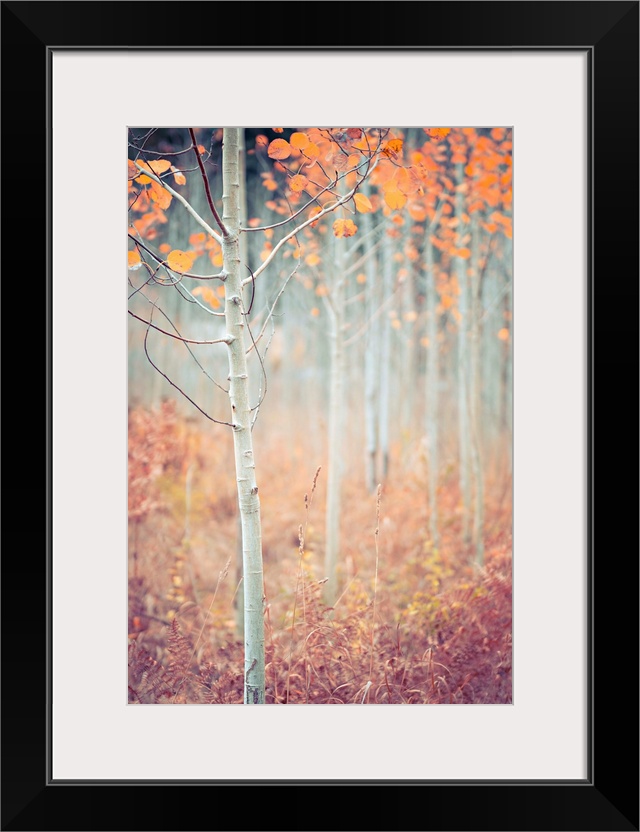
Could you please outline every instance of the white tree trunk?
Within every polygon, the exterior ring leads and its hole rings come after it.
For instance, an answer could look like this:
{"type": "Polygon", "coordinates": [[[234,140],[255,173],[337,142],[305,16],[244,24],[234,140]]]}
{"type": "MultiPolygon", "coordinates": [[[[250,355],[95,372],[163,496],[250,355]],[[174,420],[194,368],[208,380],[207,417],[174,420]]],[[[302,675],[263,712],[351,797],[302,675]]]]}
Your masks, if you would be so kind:
{"type": "MultiPolygon", "coordinates": [[[[365,270],[366,277],[365,292],[366,301],[365,312],[365,325],[368,325],[364,354],[365,398],[366,474],[367,489],[371,494],[375,491],[378,483],[377,472],[378,440],[378,380],[380,361],[380,323],[374,316],[378,308],[379,302],[377,257],[375,251],[367,258],[365,270]]],[[[364,214],[362,218],[363,234],[365,235],[372,230],[373,225],[370,214],[364,214]]]]}
{"type": "Polygon", "coordinates": [[[476,217],[472,224],[472,263],[473,273],[470,282],[470,365],[469,414],[471,449],[471,461],[473,473],[474,488],[473,538],[475,549],[475,559],[478,566],[482,567],[484,563],[484,481],[482,439],[483,424],[480,383],[481,379],[480,347],[481,339],[480,327],[481,309],[481,275],[479,265],[479,239],[480,231],[476,217]]]}
{"type": "Polygon", "coordinates": [[[440,543],[437,494],[439,466],[439,425],[438,421],[439,379],[439,357],[437,305],[433,248],[431,241],[427,238],[425,254],[426,286],[426,305],[427,317],[426,328],[428,343],[426,355],[426,418],[428,457],[428,493],[430,534],[433,545],[437,547],[440,543]]]}
{"type": "MultiPolygon", "coordinates": [[[[459,299],[459,307],[460,317],[458,333],[458,422],[459,444],[459,478],[462,503],[462,537],[465,544],[471,543],[471,525],[470,521],[471,503],[470,453],[468,401],[469,392],[468,373],[469,366],[468,349],[469,298],[466,260],[456,257],[456,274],[460,292],[459,299]]],[[[462,223],[461,215],[464,211],[464,193],[458,190],[456,198],[456,215],[459,219],[458,230],[462,223]]],[[[457,164],[457,183],[459,187],[464,181],[463,164],[457,164]]]]}
{"type": "MultiPolygon", "coordinates": [[[[239,216],[242,223],[247,221],[247,203],[244,130],[239,129],[239,216]]],[[[236,587],[243,580],[243,543],[242,520],[238,502],[236,530],[236,587]]],[[[237,591],[235,595],[235,621],[236,631],[240,637],[244,635],[244,591],[237,591]]],[[[248,253],[248,234],[240,235],[239,244],[239,252],[241,263],[245,264],[249,262],[248,253]]],[[[242,266],[239,273],[243,276],[242,266]]]]}
{"type": "Polygon", "coordinates": [[[324,588],[324,597],[327,604],[331,606],[335,603],[338,588],[337,569],[340,540],[341,496],[343,467],[344,393],[344,347],[343,342],[345,279],[344,247],[345,240],[334,238],[335,252],[335,270],[331,278],[330,305],[330,317],[331,321],[330,336],[331,351],[330,366],[328,441],[328,461],[325,560],[325,574],[328,580],[324,588]]]}
{"type": "Polygon", "coordinates": [[[239,128],[225,128],[223,142],[223,222],[227,230],[223,240],[224,269],[226,273],[225,288],[225,318],[228,338],[229,372],[229,394],[233,431],[237,488],[242,529],[244,588],[244,633],[245,645],[244,698],[245,704],[263,704],[265,679],[264,636],[263,608],[264,604],[260,511],[251,429],[251,416],[245,344],[245,325],[239,247],[240,184],[239,179],[239,128]]]}
{"type": "MultiPolygon", "coordinates": [[[[383,482],[388,476],[389,468],[389,417],[390,395],[391,326],[387,308],[382,319],[381,347],[379,371],[380,375],[379,406],[379,443],[382,460],[382,478],[383,482]]],[[[392,252],[392,239],[385,235],[383,247],[383,296],[382,301],[383,305],[391,296],[393,291],[392,252]]]]}

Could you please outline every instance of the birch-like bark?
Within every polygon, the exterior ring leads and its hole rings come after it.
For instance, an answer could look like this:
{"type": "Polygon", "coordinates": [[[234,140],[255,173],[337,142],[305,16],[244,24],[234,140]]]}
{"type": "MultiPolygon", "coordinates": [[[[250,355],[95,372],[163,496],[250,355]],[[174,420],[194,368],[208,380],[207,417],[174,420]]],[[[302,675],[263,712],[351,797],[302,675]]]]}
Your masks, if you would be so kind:
{"type": "MultiPolygon", "coordinates": [[[[379,305],[377,262],[376,252],[372,251],[366,261],[365,268],[366,281],[365,288],[366,306],[365,316],[368,327],[365,344],[364,361],[365,391],[365,426],[366,448],[365,472],[367,489],[371,493],[375,492],[378,482],[377,473],[378,439],[378,378],[380,355],[380,321],[372,319],[379,305]]],[[[364,214],[362,218],[363,234],[367,234],[372,230],[373,224],[370,214],[364,214]]]]}
{"type": "MultiPolygon", "coordinates": [[[[391,333],[389,314],[386,310],[381,322],[380,377],[379,404],[379,444],[382,461],[382,478],[383,482],[388,476],[389,468],[389,426],[390,392],[391,333]]],[[[392,256],[392,241],[389,236],[385,235],[383,247],[383,304],[391,297],[393,289],[392,256]]]]}
{"type": "Polygon", "coordinates": [[[328,580],[324,587],[324,600],[330,606],[334,605],[337,596],[337,568],[340,537],[341,497],[343,455],[344,363],[343,328],[344,324],[345,266],[344,258],[345,244],[343,239],[335,239],[336,256],[334,261],[336,270],[332,276],[330,299],[330,341],[331,345],[328,438],[328,461],[325,558],[325,574],[328,580]]]}
{"type": "MultiPolygon", "coordinates": [[[[239,204],[240,220],[246,223],[247,217],[247,203],[244,130],[240,129],[239,134],[239,204]]],[[[243,546],[242,519],[238,503],[236,530],[236,586],[240,585],[243,578],[243,546]]],[[[235,620],[236,632],[242,637],[244,633],[244,591],[236,591],[235,596],[235,620]]],[[[248,235],[244,234],[239,236],[239,254],[242,265],[248,263],[248,235]]]]}
{"type": "Polygon", "coordinates": [[[239,180],[239,128],[225,128],[223,140],[223,223],[227,230],[222,246],[225,272],[225,319],[228,337],[232,339],[228,345],[229,365],[229,394],[233,431],[238,500],[242,527],[244,590],[244,639],[245,643],[244,704],[264,704],[265,673],[263,608],[264,600],[260,509],[252,440],[248,377],[245,349],[245,323],[239,244],[240,185],[239,180]]]}
{"type": "Polygon", "coordinates": [[[482,567],[484,562],[484,481],[482,439],[482,415],[480,381],[481,366],[480,361],[481,274],[479,266],[479,239],[480,231],[476,214],[472,226],[472,264],[473,274],[470,280],[470,342],[469,349],[470,367],[469,412],[471,463],[473,474],[474,488],[473,537],[475,549],[475,559],[478,566],[482,567]]]}
{"type": "Polygon", "coordinates": [[[427,318],[426,327],[428,343],[426,355],[426,418],[428,457],[428,492],[430,536],[434,546],[439,546],[440,541],[439,532],[438,503],[437,495],[439,466],[439,434],[438,411],[439,391],[438,387],[439,371],[438,319],[436,309],[437,304],[435,279],[435,268],[432,242],[427,238],[425,252],[426,290],[426,306],[427,318]]]}
{"type": "MultiPolygon", "coordinates": [[[[465,544],[471,543],[471,525],[470,521],[471,503],[470,448],[468,405],[469,386],[468,379],[468,367],[469,363],[468,350],[469,296],[466,260],[458,257],[456,261],[456,273],[459,289],[459,309],[460,317],[458,333],[458,360],[457,364],[458,384],[458,423],[459,445],[459,479],[462,504],[462,537],[465,544]]],[[[464,194],[460,187],[464,181],[464,170],[462,164],[457,164],[457,179],[458,189],[456,197],[456,215],[459,219],[459,229],[462,222],[461,217],[464,210],[464,194]]]]}
{"type": "MultiPolygon", "coordinates": [[[[513,342],[511,338],[507,343],[503,385],[504,397],[505,431],[507,435],[508,475],[512,477],[513,465],[513,342]]],[[[505,296],[504,310],[510,322],[509,328],[513,336],[513,323],[512,319],[513,311],[512,284],[512,265],[513,245],[511,240],[505,240],[504,259],[506,266],[505,279],[509,281],[509,286],[505,296]]]]}

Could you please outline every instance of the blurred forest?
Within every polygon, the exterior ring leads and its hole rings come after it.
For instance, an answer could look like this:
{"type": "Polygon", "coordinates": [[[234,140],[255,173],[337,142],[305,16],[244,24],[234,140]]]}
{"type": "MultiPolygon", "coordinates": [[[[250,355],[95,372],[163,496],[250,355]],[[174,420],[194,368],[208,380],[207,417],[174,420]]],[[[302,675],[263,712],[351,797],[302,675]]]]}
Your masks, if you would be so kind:
{"type": "MultiPolygon", "coordinates": [[[[253,444],[260,501],[265,613],[265,703],[362,704],[510,704],[512,615],[512,135],[507,127],[441,128],[404,127],[366,131],[362,128],[254,128],[241,130],[240,247],[253,444]],[[380,161],[349,201],[277,246],[290,231],[357,182],[357,155],[376,139],[380,161]]],[[[225,343],[193,343],[225,338],[225,288],[215,276],[223,266],[222,248],[183,205],[154,182],[159,176],[212,226],[210,205],[187,128],[138,128],[129,130],[128,234],[129,546],[129,703],[242,703],[244,682],[242,558],[228,386],[229,360],[225,343]]],[[[214,205],[222,206],[222,128],[195,129],[214,205]]]]}

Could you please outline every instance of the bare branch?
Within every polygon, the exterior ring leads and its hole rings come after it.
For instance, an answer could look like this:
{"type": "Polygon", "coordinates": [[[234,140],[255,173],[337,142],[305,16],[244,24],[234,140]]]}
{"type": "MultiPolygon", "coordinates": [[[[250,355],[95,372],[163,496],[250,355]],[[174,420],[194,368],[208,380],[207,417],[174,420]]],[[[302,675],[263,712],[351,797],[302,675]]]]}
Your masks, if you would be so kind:
{"type": "MultiPolygon", "coordinates": [[[[326,206],[321,211],[298,226],[282,238],[271,251],[269,255],[253,275],[253,279],[257,278],[267,267],[271,262],[281,247],[289,240],[306,227],[330,213],[351,199],[364,179],[364,176],[345,196],[326,206]]],[[[367,176],[372,172],[377,163],[377,158],[367,172],[367,176]]],[[[243,286],[250,282],[252,278],[248,278],[243,281],[243,286]]]]}
{"type": "MultiPolygon", "coordinates": [[[[280,298],[291,279],[296,273],[300,265],[300,260],[298,259],[296,266],[288,276],[279,290],[273,303],[268,311],[259,334],[254,341],[254,345],[257,345],[263,336],[265,330],[268,322],[272,318],[276,306],[280,298]]],[[[253,345],[246,350],[247,354],[249,354],[253,348],[253,345]]]]}
{"type": "Polygon", "coordinates": [[[168,336],[187,344],[206,345],[210,345],[218,343],[224,343],[228,345],[234,340],[234,336],[228,335],[224,338],[209,340],[194,340],[175,335],[160,328],[145,319],[138,316],[130,310],[128,310],[129,314],[146,325],[168,336]]]}
{"type": "Polygon", "coordinates": [[[323,188],[302,207],[285,219],[279,222],[267,226],[253,227],[241,227],[239,232],[251,232],[264,231],[280,227],[290,222],[312,205],[317,202],[320,196],[329,191],[333,192],[333,189],[337,183],[338,179],[336,179],[323,188]]]}
{"type": "Polygon", "coordinates": [[[178,151],[171,152],[155,151],[144,148],[139,147],[135,145],[131,142],[128,143],[130,147],[137,151],[155,155],[160,156],[176,156],[184,154],[190,152],[191,148],[192,147],[188,147],[182,150],[178,151]]]}
{"type": "Polygon", "coordinates": [[[186,399],[198,409],[207,419],[216,423],[234,427],[231,423],[215,419],[208,414],[176,384],[164,373],[157,367],[150,357],[147,345],[148,337],[150,329],[154,325],[147,321],[148,324],[144,340],[144,349],[147,359],[153,368],[161,375],[186,399]]]}
{"type": "Polygon", "coordinates": [[[207,378],[217,387],[226,394],[228,394],[228,389],[216,381],[206,370],[199,361],[194,353],[182,337],[180,332],[171,319],[164,310],[157,305],[157,303],[150,298],[143,292],[140,290],[144,287],[141,286],[139,290],[141,295],[147,300],[150,305],[162,315],[177,334],[183,343],[188,352],[196,364],[207,378]]]}
{"type": "MultiPolygon", "coordinates": [[[[206,312],[211,315],[220,317],[224,317],[224,312],[217,312],[211,309],[206,306],[200,301],[188,290],[186,286],[182,285],[181,288],[183,290],[187,293],[192,300],[190,301],[195,303],[206,312]]],[[[176,289],[180,292],[180,289],[178,289],[177,284],[173,284],[176,285],[176,289]]]]}
{"type": "MultiPolygon", "coordinates": [[[[267,226],[253,227],[241,227],[239,232],[246,232],[263,231],[276,228],[285,225],[302,213],[314,203],[318,204],[318,198],[325,193],[329,192],[335,195],[334,189],[339,181],[351,173],[356,172],[362,167],[367,166],[371,164],[371,159],[365,159],[357,166],[336,176],[332,181],[325,172],[325,176],[330,180],[328,184],[323,187],[316,183],[315,184],[322,189],[303,206],[284,220],[267,226]]],[[[354,194],[360,185],[369,174],[371,170],[367,170],[353,190],[354,194]]],[[[320,216],[316,214],[314,221],[320,216]]]]}
{"type": "Polygon", "coordinates": [[[193,150],[194,150],[202,178],[209,206],[214,218],[224,237],[227,237],[229,233],[218,212],[213,201],[210,189],[208,178],[202,161],[200,152],[198,148],[193,128],[187,128],[191,138],[193,150]]]}
{"type": "MultiPolygon", "coordinates": [[[[209,280],[218,279],[222,281],[226,280],[226,273],[223,271],[213,275],[197,275],[189,272],[179,273],[181,278],[186,277],[198,280],[209,280]]],[[[133,240],[136,244],[140,246],[168,271],[172,271],[168,266],[165,260],[162,259],[143,243],[130,233],[128,233],[129,238],[133,240]]]]}
{"type": "Polygon", "coordinates": [[[165,182],[156,176],[151,170],[144,168],[136,161],[134,163],[141,173],[150,178],[166,190],[179,202],[183,205],[188,212],[204,230],[214,238],[218,243],[222,244],[222,238],[193,208],[184,197],[172,188],[165,182]]]}

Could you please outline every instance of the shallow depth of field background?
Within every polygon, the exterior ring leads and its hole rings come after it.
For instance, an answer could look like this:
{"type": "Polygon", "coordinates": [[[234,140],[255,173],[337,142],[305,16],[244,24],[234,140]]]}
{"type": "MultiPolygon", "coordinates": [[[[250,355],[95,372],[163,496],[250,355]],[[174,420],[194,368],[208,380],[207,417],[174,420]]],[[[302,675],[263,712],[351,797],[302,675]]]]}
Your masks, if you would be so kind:
{"type": "MultiPolygon", "coordinates": [[[[332,232],[333,217],[301,234],[256,281],[249,325],[257,335],[273,301],[286,283],[261,345],[263,367],[252,350],[249,370],[254,401],[264,398],[252,433],[261,506],[266,610],[266,702],[271,703],[358,704],[511,703],[512,383],[510,132],[498,127],[430,135],[420,127],[393,130],[404,142],[399,163],[421,165],[422,189],[408,192],[405,205],[391,209],[385,200],[385,181],[374,182],[367,194],[375,211],[352,215],[359,232],[339,241],[332,232]],[[331,460],[342,467],[337,601],[329,606],[324,599],[327,477],[331,460]],[[339,450],[329,448],[332,304],[338,278],[342,277],[342,430],[339,450]],[[476,385],[460,385],[460,373],[470,375],[473,360],[476,385]],[[468,420],[469,396],[475,395],[475,420],[468,420]],[[478,493],[483,504],[479,529],[477,504],[478,493]]],[[[144,350],[145,325],[129,317],[129,702],[134,703],[240,703],[243,697],[243,650],[239,601],[237,500],[231,429],[208,420],[150,365],[144,350]]],[[[151,331],[146,346],[155,364],[214,419],[228,419],[229,399],[208,377],[224,385],[228,371],[225,345],[191,346],[200,368],[181,342],[151,331]]],[[[279,170],[267,153],[269,142],[291,131],[246,130],[246,221],[260,226],[276,222],[304,196],[287,190],[287,169],[279,170]]],[[[169,286],[152,286],[131,300],[129,308],[148,319],[150,297],[184,336],[196,340],[217,338],[225,325],[169,286]]],[[[179,204],[171,204],[164,223],[148,221],[147,245],[160,252],[176,248],[196,252],[194,273],[214,273],[218,254],[179,204]]],[[[214,200],[222,195],[216,131],[201,129],[196,135],[211,154],[208,169],[214,200]]],[[[157,130],[146,148],[168,153],[186,146],[185,130],[157,130]]],[[[247,233],[246,260],[258,265],[279,237],[247,233]]],[[[208,212],[201,179],[189,177],[179,191],[203,217],[208,212]]],[[[213,310],[223,309],[215,286],[199,298],[213,310]]],[[[146,278],[130,271],[128,294],[146,278]]]]}

